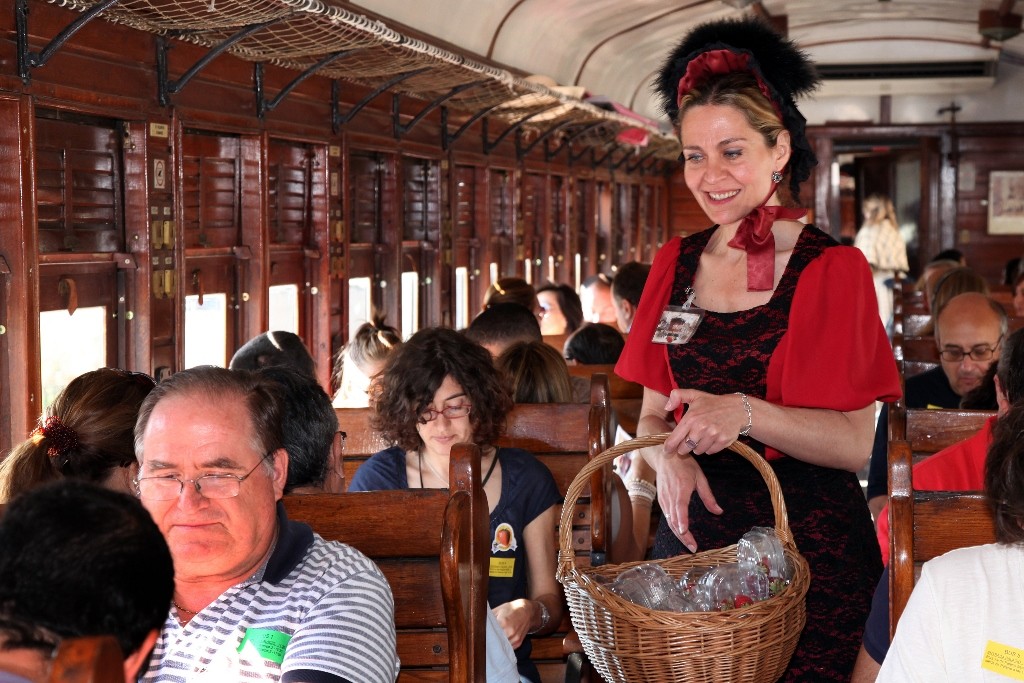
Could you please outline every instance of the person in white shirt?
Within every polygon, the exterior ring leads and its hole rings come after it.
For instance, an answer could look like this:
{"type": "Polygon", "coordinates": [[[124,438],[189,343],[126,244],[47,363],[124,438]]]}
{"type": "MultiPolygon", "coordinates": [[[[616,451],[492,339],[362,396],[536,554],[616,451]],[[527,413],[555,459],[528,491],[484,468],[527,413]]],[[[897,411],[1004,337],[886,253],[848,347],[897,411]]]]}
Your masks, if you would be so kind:
{"type": "Polygon", "coordinates": [[[997,543],[958,549],[926,563],[900,620],[893,640],[877,679],[879,683],[905,682],[940,683],[944,681],[960,683],[1024,680],[1024,632],[1020,615],[1024,613],[1024,440],[1018,438],[1024,428],[1024,404],[1018,403],[995,425],[985,467],[985,492],[993,512],[997,543]]]}

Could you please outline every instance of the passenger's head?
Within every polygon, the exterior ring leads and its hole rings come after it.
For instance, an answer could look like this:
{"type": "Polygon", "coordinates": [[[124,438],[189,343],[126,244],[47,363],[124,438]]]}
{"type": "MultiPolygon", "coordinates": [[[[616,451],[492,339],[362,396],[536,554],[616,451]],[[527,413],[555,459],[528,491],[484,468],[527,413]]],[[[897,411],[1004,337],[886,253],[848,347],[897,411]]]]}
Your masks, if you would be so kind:
{"type": "Polygon", "coordinates": [[[616,311],[617,324],[621,332],[628,333],[637,309],[645,285],[650,272],[650,265],[638,262],[629,262],[619,267],[612,285],[613,301],[616,311]]]}
{"type": "Polygon", "coordinates": [[[583,313],[584,321],[595,323],[599,322],[615,324],[615,310],[612,300],[612,278],[602,273],[587,278],[582,282],[579,294],[583,313]]]}
{"type": "Polygon", "coordinates": [[[341,446],[338,419],[330,399],[316,381],[284,366],[263,368],[259,374],[276,384],[281,406],[281,432],[283,445],[288,454],[288,470],[284,493],[325,491],[330,492],[341,492],[340,465],[338,461],[341,446]]]}
{"type": "Polygon", "coordinates": [[[189,582],[216,575],[226,581],[246,579],[257,569],[269,551],[276,534],[276,501],[282,497],[289,461],[280,436],[281,411],[277,385],[256,373],[203,366],[178,372],[159,384],[142,406],[135,431],[138,464],[137,493],[168,541],[179,580],[189,582]],[[197,528],[185,533],[181,528],[199,524],[197,528]]]}
{"type": "Polygon", "coordinates": [[[85,373],[71,381],[45,410],[36,429],[0,463],[0,502],[6,501],[39,484],[63,477],[82,479],[127,492],[131,490],[132,469],[135,463],[133,433],[140,406],[154,386],[154,381],[148,375],[115,369],[104,368],[85,373]]]}
{"type": "Polygon", "coordinates": [[[380,372],[389,353],[402,342],[400,333],[397,329],[386,324],[384,316],[374,315],[373,320],[360,326],[350,341],[338,352],[335,364],[335,385],[338,389],[335,401],[338,407],[367,407],[369,403],[370,386],[373,380],[380,372]]]}
{"type": "Polygon", "coordinates": [[[255,370],[270,366],[287,366],[311,377],[316,377],[315,362],[300,337],[288,331],[269,331],[252,338],[236,351],[229,364],[231,370],[255,370]]]}
{"type": "Polygon", "coordinates": [[[579,297],[572,288],[564,284],[549,284],[537,289],[537,298],[540,308],[540,326],[543,335],[557,335],[568,334],[576,330],[583,321],[583,312],[579,297]]]}
{"type": "Polygon", "coordinates": [[[932,300],[938,280],[947,272],[961,265],[956,261],[948,260],[938,260],[926,264],[922,273],[916,284],[917,289],[924,292],[926,308],[931,312],[936,311],[932,304],[932,300]]]}
{"type": "Polygon", "coordinates": [[[960,266],[966,266],[966,260],[964,255],[960,250],[951,248],[951,249],[942,250],[934,256],[932,258],[928,263],[933,263],[941,261],[951,261],[956,263],[960,266]]]}
{"type": "Polygon", "coordinates": [[[933,290],[931,309],[936,315],[940,314],[944,307],[952,298],[967,292],[977,292],[988,296],[990,290],[987,281],[970,268],[964,267],[957,267],[947,271],[936,279],[933,290]]]}
{"type": "Polygon", "coordinates": [[[1022,273],[1016,277],[1012,286],[1014,314],[1017,316],[1024,316],[1024,273],[1022,273]]]}
{"type": "MultiPolygon", "coordinates": [[[[806,137],[803,118],[796,107],[795,98],[817,87],[818,76],[808,58],[790,41],[778,35],[766,23],[755,18],[711,21],[695,28],[676,47],[667,58],[656,81],[656,88],[666,114],[678,127],[684,147],[685,171],[697,166],[694,155],[701,147],[707,155],[720,140],[705,140],[700,137],[712,132],[708,125],[713,118],[730,117],[727,133],[720,129],[715,132],[731,136],[737,131],[757,137],[774,158],[765,166],[788,177],[791,196],[796,199],[800,183],[808,178],[816,159],[806,137]]],[[[761,193],[754,206],[767,196],[771,188],[766,177],[762,187],[752,188],[750,195],[761,193]]],[[[763,153],[748,142],[747,152],[763,153]]],[[[702,202],[702,208],[711,216],[713,212],[702,202]]]]}
{"type": "Polygon", "coordinates": [[[574,401],[574,395],[572,383],[565,361],[555,348],[543,342],[519,342],[506,349],[495,361],[497,368],[504,376],[512,392],[515,403],[570,403],[574,401]]]}
{"type": "Polygon", "coordinates": [[[999,403],[999,410],[1001,414],[1006,413],[1012,404],[1024,401],[1024,329],[1019,329],[1008,335],[1003,342],[1000,352],[998,361],[994,364],[996,371],[995,381],[999,403]]]}
{"type": "Polygon", "coordinates": [[[999,358],[1000,350],[1008,329],[1006,316],[1002,307],[983,294],[975,292],[968,292],[952,298],[938,315],[935,333],[935,337],[940,353],[941,365],[954,392],[959,396],[963,396],[980,384],[989,366],[999,358]]]}
{"type": "Polygon", "coordinates": [[[567,339],[565,343],[563,353],[565,360],[571,363],[583,365],[608,364],[613,364],[617,362],[624,346],[624,340],[620,332],[612,326],[600,323],[589,323],[582,326],[567,339]]]}
{"type": "Polygon", "coordinates": [[[42,667],[62,638],[108,635],[115,637],[125,655],[125,681],[134,681],[167,617],[174,589],[174,570],[167,544],[146,510],[133,497],[86,482],[62,480],[45,484],[25,493],[9,505],[0,520],[0,662],[17,653],[31,661],[35,652],[42,667]]]}
{"type": "Polygon", "coordinates": [[[517,342],[541,341],[542,337],[540,325],[535,314],[524,306],[514,303],[497,303],[489,306],[477,315],[463,333],[468,338],[483,346],[495,357],[499,356],[505,349],[517,342]]]}
{"type": "Polygon", "coordinates": [[[390,356],[385,366],[374,405],[375,410],[374,427],[388,440],[407,450],[420,449],[424,444],[420,430],[432,432],[441,426],[459,431],[458,437],[468,436],[479,445],[492,445],[503,431],[506,415],[512,406],[512,399],[486,349],[457,332],[444,328],[427,328],[416,333],[390,356]],[[438,414],[440,410],[453,406],[470,406],[470,414],[451,418],[438,414]],[[462,434],[467,424],[468,434],[462,434]]]}
{"type": "Polygon", "coordinates": [[[1019,437],[1024,430],[1024,403],[1017,401],[1006,414],[998,419],[993,429],[993,437],[988,450],[985,464],[984,491],[992,510],[997,541],[1006,544],[1019,544],[1024,542],[1024,439],[1019,437]]]}
{"type": "Polygon", "coordinates": [[[497,303],[515,303],[525,307],[533,312],[537,311],[536,291],[534,287],[523,279],[514,277],[508,277],[499,279],[491,284],[486,291],[483,298],[483,310],[497,303]]]}
{"type": "Polygon", "coordinates": [[[865,199],[862,207],[865,223],[872,225],[879,225],[887,222],[895,228],[898,223],[894,207],[892,202],[888,197],[874,193],[865,199]]]}

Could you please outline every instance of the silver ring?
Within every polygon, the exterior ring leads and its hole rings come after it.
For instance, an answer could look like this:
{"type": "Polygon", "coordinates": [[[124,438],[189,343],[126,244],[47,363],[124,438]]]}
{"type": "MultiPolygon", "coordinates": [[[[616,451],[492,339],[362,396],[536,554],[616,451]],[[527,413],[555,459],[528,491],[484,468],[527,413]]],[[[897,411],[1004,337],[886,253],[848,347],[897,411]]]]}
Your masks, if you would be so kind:
{"type": "Polygon", "coordinates": [[[688,438],[684,440],[684,444],[688,447],[689,447],[691,451],[695,449],[697,447],[698,443],[689,438],[688,438]]]}

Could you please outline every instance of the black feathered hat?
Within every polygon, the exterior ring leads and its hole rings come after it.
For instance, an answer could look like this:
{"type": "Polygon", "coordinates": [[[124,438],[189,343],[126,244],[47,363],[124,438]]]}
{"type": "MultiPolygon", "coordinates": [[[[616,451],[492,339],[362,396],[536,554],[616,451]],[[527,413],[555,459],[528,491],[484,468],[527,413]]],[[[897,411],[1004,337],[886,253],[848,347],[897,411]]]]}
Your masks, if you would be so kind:
{"type": "Polygon", "coordinates": [[[665,112],[673,122],[678,124],[679,99],[691,89],[702,84],[712,77],[735,72],[748,72],[755,78],[762,92],[773,105],[791,136],[792,151],[789,167],[792,196],[797,197],[799,184],[808,178],[817,161],[806,137],[806,121],[796,108],[795,97],[814,91],[820,79],[808,56],[791,41],[781,36],[759,18],[749,17],[708,22],[693,29],[667,57],[655,85],[665,112]]]}

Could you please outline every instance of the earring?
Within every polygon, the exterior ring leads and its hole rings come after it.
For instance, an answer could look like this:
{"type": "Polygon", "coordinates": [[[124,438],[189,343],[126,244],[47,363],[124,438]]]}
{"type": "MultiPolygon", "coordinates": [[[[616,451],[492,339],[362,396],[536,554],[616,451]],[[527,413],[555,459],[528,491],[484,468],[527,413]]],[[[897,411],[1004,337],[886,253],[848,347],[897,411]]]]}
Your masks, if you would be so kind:
{"type": "Polygon", "coordinates": [[[778,171],[772,171],[771,178],[772,182],[776,184],[780,183],[783,179],[783,174],[778,171]]]}

